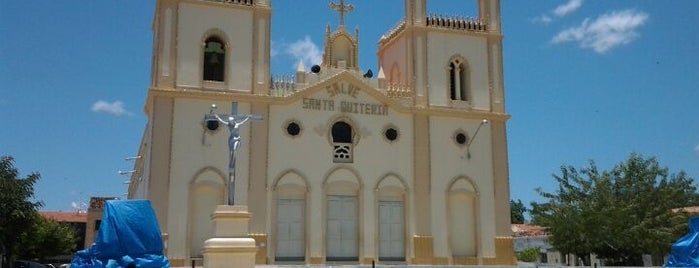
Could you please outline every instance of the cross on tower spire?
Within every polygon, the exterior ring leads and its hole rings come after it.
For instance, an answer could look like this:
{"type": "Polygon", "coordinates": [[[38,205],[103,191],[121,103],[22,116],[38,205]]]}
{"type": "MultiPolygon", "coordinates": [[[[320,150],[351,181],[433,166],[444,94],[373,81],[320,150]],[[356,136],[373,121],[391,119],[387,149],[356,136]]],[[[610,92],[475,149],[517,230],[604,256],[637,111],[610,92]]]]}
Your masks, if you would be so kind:
{"type": "Polygon", "coordinates": [[[340,0],[340,4],[335,4],[334,2],[330,2],[329,7],[335,11],[336,11],[340,13],[340,26],[338,27],[343,27],[344,25],[344,18],[345,12],[350,12],[354,10],[354,6],[350,4],[349,5],[345,5],[345,1],[344,0],[340,0]]]}

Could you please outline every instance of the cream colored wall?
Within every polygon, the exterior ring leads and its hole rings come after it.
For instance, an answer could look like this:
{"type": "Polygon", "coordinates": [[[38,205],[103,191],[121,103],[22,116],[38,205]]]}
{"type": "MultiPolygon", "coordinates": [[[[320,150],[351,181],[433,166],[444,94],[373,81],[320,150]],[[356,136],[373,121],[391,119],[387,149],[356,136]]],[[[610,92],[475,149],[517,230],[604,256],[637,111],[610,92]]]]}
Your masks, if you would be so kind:
{"type": "Polygon", "coordinates": [[[391,76],[392,67],[396,64],[400,72],[400,78],[399,83],[404,84],[408,83],[407,76],[406,52],[406,41],[405,34],[393,42],[391,44],[387,49],[383,50],[383,54],[381,55],[380,64],[383,69],[386,76],[386,81],[390,82],[393,78],[391,76]]]}
{"type": "Polygon", "coordinates": [[[150,174],[151,149],[152,131],[152,116],[149,116],[148,123],[146,127],[145,134],[141,143],[145,144],[143,148],[139,153],[141,157],[141,166],[135,166],[134,169],[137,170],[140,180],[136,182],[132,181],[132,184],[136,183],[136,186],[132,193],[129,193],[130,199],[148,199],[148,188],[151,179],[150,174]]]}
{"type": "Polygon", "coordinates": [[[168,216],[170,212],[170,208],[169,199],[170,195],[168,187],[171,183],[170,174],[170,160],[172,141],[172,134],[171,134],[173,119],[174,102],[172,98],[156,96],[149,100],[151,117],[149,123],[152,127],[151,131],[149,147],[152,155],[149,161],[149,167],[146,174],[150,178],[146,187],[147,194],[155,211],[162,232],[168,232],[168,216]]]}
{"type": "MultiPolygon", "coordinates": [[[[230,103],[201,100],[184,100],[176,99],[174,106],[174,117],[172,137],[171,174],[169,188],[170,197],[168,206],[177,213],[170,213],[168,218],[169,228],[169,255],[173,257],[189,257],[189,243],[186,236],[189,216],[189,201],[190,187],[192,182],[202,170],[209,169],[221,174],[228,175],[229,152],[228,140],[229,132],[226,126],[221,124],[216,132],[205,132],[203,122],[204,115],[209,112],[212,103],[217,105],[218,109],[217,113],[230,113],[231,107],[230,103]]],[[[237,155],[236,170],[236,185],[243,185],[236,188],[236,204],[247,204],[247,187],[249,147],[245,140],[249,139],[249,123],[242,126],[240,133],[243,141],[237,155]]],[[[249,113],[249,105],[241,102],[238,108],[239,115],[249,113]]]]}
{"type": "Polygon", "coordinates": [[[202,5],[187,3],[180,3],[179,10],[177,41],[177,86],[186,87],[201,87],[203,44],[206,33],[212,30],[220,31],[226,36],[220,36],[227,42],[226,53],[227,60],[225,68],[226,74],[225,78],[228,89],[250,91],[252,87],[252,63],[254,54],[251,41],[253,28],[253,12],[231,8],[223,8],[217,5],[202,5]]]}
{"type": "Polygon", "coordinates": [[[477,250],[480,256],[494,256],[495,219],[493,213],[494,209],[493,182],[492,168],[493,168],[491,147],[490,130],[488,124],[482,127],[470,147],[471,158],[467,158],[467,151],[465,146],[459,147],[453,138],[457,130],[463,130],[471,139],[481,120],[466,121],[462,119],[435,117],[430,117],[430,133],[431,175],[432,229],[434,240],[435,257],[450,257],[447,206],[447,199],[445,195],[453,181],[458,178],[466,178],[470,179],[478,191],[479,195],[477,200],[479,214],[477,220],[481,230],[476,230],[480,237],[481,244],[477,250]]]}
{"type": "MultiPolygon", "coordinates": [[[[407,185],[411,188],[413,175],[412,164],[412,120],[410,115],[400,114],[393,110],[389,110],[389,116],[351,114],[329,111],[306,110],[302,108],[302,101],[285,106],[273,105],[270,109],[270,143],[269,150],[275,152],[269,155],[268,184],[274,185],[275,180],[291,170],[297,171],[300,175],[308,180],[310,189],[308,222],[310,258],[324,256],[325,239],[321,232],[325,224],[324,212],[325,204],[323,183],[331,172],[339,168],[343,168],[354,171],[359,177],[361,188],[359,195],[360,219],[360,233],[366,236],[361,245],[360,258],[364,256],[375,257],[376,248],[373,237],[377,232],[375,228],[375,188],[379,181],[391,173],[404,180],[407,185]],[[330,131],[332,124],[342,118],[352,125],[356,134],[354,150],[354,163],[341,164],[333,162],[333,149],[331,144],[330,131]],[[394,126],[399,132],[399,138],[393,143],[389,143],[385,140],[383,132],[388,125],[394,126]],[[296,137],[292,137],[286,134],[286,125],[291,120],[295,120],[302,128],[301,134],[296,137]]],[[[324,89],[307,98],[330,99],[335,100],[335,108],[339,109],[340,101],[372,103],[381,103],[360,90],[356,99],[345,95],[330,97],[324,89]]],[[[275,215],[269,215],[268,232],[272,232],[275,215]]],[[[270,239],[270,247],[275,243],[270,239]]],[[[406,228],[410,228],[410,224],[406,224],[406,228]]]]}
{"type": "Polygon", "coordinates": [[[480,110],[490,110],[490,98],[488,78],[488,66],[487,43],[486,38],[480,36],[451,34],[443,32],[428,32],[428,73],[429,97],[430,105],[437,106],[448,106],[449,95],[448,78],[448,71],[447,66],[452,56],[459,55],[465,58],[471,71],[470,73],[471,107],[480,110]]]}
{"type": "Polygon", "coordinates": [[[202,171],[195,175],[195,179],[191,183],[189,200],[187,209],[189,216],[187,227],[188,227],[188,237],[186,241],[191,241],[189,251],[191,256],[202,256],[203,242],[212,237],[214,230],[212,221],[210,217],[216,207],[226,201],[225,190],[225,183],[227,179],[225,175],[216,172],[210,169],[202,171]]]}

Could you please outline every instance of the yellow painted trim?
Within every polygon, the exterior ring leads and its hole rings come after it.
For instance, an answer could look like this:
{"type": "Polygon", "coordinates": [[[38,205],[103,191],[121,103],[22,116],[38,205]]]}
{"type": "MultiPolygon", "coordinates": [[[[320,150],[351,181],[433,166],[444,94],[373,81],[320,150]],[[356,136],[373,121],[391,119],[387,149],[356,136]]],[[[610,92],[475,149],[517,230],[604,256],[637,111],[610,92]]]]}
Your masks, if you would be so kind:
{"type": "MultiPolygon", "coordinates": [[[[495,261],[494,265],[516,265],[516,259],[514,255],[514,247],[513,240],[511,236],[505,237],[495,237],[495,248],[496,254],[495,261]]],[[[485,259],[484,262],[485,265],[485,259]]]]}
{"type": "Polygon", "coordinates": [[[266,234],[250,234],[251,238],[255,239],[255,243],[258,250],[257,251],[255,259],[255,263],[258,264],[268,264],[267,254],[268,250],[268,235],[266,234]]]}
{"type": "Polygon", "coordinates": [[[434,254],[434,244],[432,236],[413,236],[414,252],[414,257],[412,263],[415,264],[433,264],[434,254]]]}
{"type": "MultiPolygon", "coordinates": [[[[487,119],[493,121],[505,121],[509,119],[510,115],[502,113],[495,113],[484,110],[473,110],[455,109],[448,107],[406,107],[396,100],[388,97],[382,93],[366,84],[347,71],[343,71],[333,77],[301,91],[295,94],[285,97],[277,97],[266,95],[254,94],[250,94],[246,92],[237,92],[229,90],[215,90],[199,88],[178,88],[174,89],[153,87],[149,89],[148,100],[160,96],[166,96],[172,98],[179,98],[235,101],[257,103],[267,103],[271,105],[287,105],[301,100],[307,96],[326,89],[326,87],[339,82],[347,82],[359,87],[363,92],[388,106],[392,109],[400,113],[411,114],[420,114],[436,116],[454,117],[472,119],[487,119]]],[[[145,110],[149,110],[147,106],[145,110]]]]}
{"type": "Polygon", "coordinates": [[[433,257],[433,262],[430,264],[437,265],[448,265],[449,263],[449,258],[447,257],[435,257],[434,259],[433,257]]]}
{"type": "Polygon", "coordinates": [[[309,260],[310,260],[310,264],[323,264],[323,262],[324,258],[322,257],[310,257],[309,260]]]}
{"type": "Polygon", "coordinates": [[[453,257],[453,264],[456,265],[478,265],[478,258],[476,257],[453,257]]]}
{"type": "Polygon", "coordinates": [[[498,258],[492,257],[485,257],[481,259],[483,260],[482,261],[483,265],[493,266],[498,264],[497,259],[498,258]]]}
{"type": "MultiPolygon", "coordinates": [[[[413,145],[413,156],[414,176],[412,189],[414,197],[415,211],[420,211],[421,217],[415,218],[414,228],[415,233],[423,236],[427,236],[431,235],[431,214],[432,216],[431,205],[432,201],[431,196],[431,171],[430,150],[430,145],[429,116],[417,115],[413,117],[413,134],[414,138],[413,145]]],[[[419,246],[415,245],[416,251],[419,246]]]]}
{"type": "Polygon", "coordinates": [[[168,260],[170,264],[171,267],[181,267],[185,266],[185,259],[181,258],[168,258],[168,260]]]}

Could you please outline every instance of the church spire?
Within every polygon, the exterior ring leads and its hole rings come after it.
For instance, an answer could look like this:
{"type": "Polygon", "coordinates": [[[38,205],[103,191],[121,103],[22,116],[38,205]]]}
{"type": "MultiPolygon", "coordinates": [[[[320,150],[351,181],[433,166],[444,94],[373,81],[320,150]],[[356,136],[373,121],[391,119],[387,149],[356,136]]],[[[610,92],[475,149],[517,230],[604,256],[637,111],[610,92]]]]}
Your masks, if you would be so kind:
{"type": "Polygon", "coordinates": [[[344,0],[340,0],[340,4],[335,4],[334,2],[330,2],[329,7],[340,14],[340,22],[339,27],[344,27],[344,20],[345,12],[350,12],[354,10],[354,6],[350,4],[346,5],[344,0]]]}

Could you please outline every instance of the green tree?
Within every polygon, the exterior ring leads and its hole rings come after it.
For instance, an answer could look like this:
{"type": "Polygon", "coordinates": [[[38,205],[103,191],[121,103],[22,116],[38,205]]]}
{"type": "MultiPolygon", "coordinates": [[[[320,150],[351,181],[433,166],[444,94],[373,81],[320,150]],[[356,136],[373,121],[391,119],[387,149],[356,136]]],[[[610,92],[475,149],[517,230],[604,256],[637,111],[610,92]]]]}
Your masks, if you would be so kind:
{"type": "Polygon", "coordinates": [[[34,195],[33,187],[40,177],[38,173],[33,173],[22,179],[18,177],[18,171],[14,166],[14,159],[9,156],[2,156],[0,159],[0,247],[5,256],[2,267],[10,267],[8,263],[13,259],[15,250],[22,235],[28,232],[33,228],[33,224],[38,208],[42,206],[41,202],[33,202],[30,200],[34,195]]]}
{"type": "Polygon", "coordinates": [[[65,223],[61,223],[36,215],[33,224],[33,228],[29,231],[22,235],[16,253],[19,258],[28,259],[39,259],[40,262],[45,262],[46,257],[61,255],[69,255],[75,252],[77,239],[76,230],[71,226],[65,223]]]}
{"type": "Polygon", "coordinates": [[[670,174],[667,168],[661,168],[655,158],[645,158],[637,154],[631,154],[626,161],[617,165],[612,170],[600,172],[593,161],[586,167],[579,171],[571,166],[562,166],[560,175],[553,176],[558,183],[558,191],[551,193],[537,189],[538,193],[548,201],[543,203],[532,203],[531,215],[533,223],[547,227],[552,245],[563,253],[571,253],[584,258],[592,253],[605,260],[605,263],[613,265],[642,265],[642,254],[651,254],[655,256],[662,256],[669,253],[671,244],[687,231],[687,216],[682,213],[674,213],[672,209],[696,205],[698,200],[693,180],[684,173],[670,174]]]}
{"type": "Polygon", "coordinates": [[[510,200],[511,218],[511,223],[516,224],[523,224],[525,221],[524,213],[528,211],[525,205],[518,199],[516,203],[514,200],[510,200]]]}
{"type": "Polygon", "coordinates": [[[527,248],[519,252],[516,252],[515,255],[518,261],[527,262],[538,262],[541,253],[540,252],[540,248],[538,247],[534,247],[530,248],[527,248]]]}

